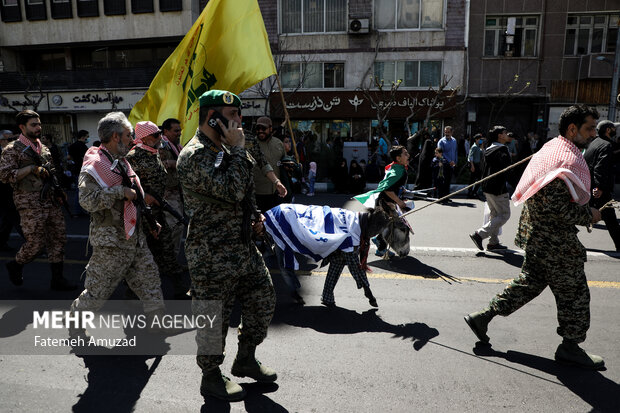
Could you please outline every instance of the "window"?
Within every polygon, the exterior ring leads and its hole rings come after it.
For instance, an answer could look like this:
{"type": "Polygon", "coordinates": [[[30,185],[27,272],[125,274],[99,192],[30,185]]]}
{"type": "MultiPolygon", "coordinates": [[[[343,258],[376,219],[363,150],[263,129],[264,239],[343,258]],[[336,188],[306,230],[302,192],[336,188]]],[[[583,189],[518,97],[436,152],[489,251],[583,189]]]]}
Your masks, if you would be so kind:
{"type": "Polygon", "coordinates": [[[568,56],[574,56],[595,53],[614,53],[616,40],[618,33],[618,22],[620,15],[604,15],[569,15],[567,19],[564,54],[568,56]]]}
{"type": "Polygon", "coordinates": [[[132,10],[133,14],[144,13],[153,13],[154,9],[153,0],[131,0],[132,10]]]}
{"type": "Polygon", "coordinates": [[[104,13],[106,16],[117,15],[126,15],[126,4],[125,0],[104,0],[103,3],[104,9],[104,13]]]}
{"type": "Polygon", "coordinates": [[[159,7],[161,12],[182,11],[182,0],[160,0],[159,3],[159,7]]]}
{"type": "Polygon", "coordinates": [[[77,11],[79,17],[94,17],[99,16],[98,3],[96,0],[77,0],[77,11]]]}
{"type": "Polygon", "coordinates": [[[31,21],[40,20],[47,20],[47,13],[45,4],[43,0],[26,0],[25,8],[26,14],[26,18],[31,21]]]}
{"type": "Polygon", "coordinates": [[[52,0],[50,7],[52,19],[56,19],[71,18],[73,17],[72,10],[72,5],[70,0],[52,0]]]}
{"type": "Polygon", "coordinates": [[[280,15],[280,21],[281,33],[309,33],[332,32],[341,32],[346,31],[346,4],[346,0],[281,0],[280,15]]]}
{"type": "Polygon", "coordinates": [[[282,87],[291,89],[302,88],[308,89],[331,88],[344,88],[344,63],[317,63],[313,62],[309,63],[299,62],[301,63],[283,63],[281,70],[282,87]]]}
{"type": "Polygon", "coordinates": [[[443,0],[375,0],[374,5],[375,28],[389,30],[424,29],[437,29],[443,27],[443,0]]]}
{"type": "Polygon", "coordinates": [[[525,57],[533,57],[537,55],[537,37],[539,16],[487,16],[485,24],[484,43],[484,56],[502,56],[525,57]],[[509,17],[515,18],[515,33],[513,37],[513,44],[508,44],[507,39],[508,35],[506,34],[509,17]]]}
{"type": "Polygon", "coordinates": [[[3,0],[0,4],[0,8],[1,18],[3,22],[16,22],[22,20],[21,11],[20,5],[18,0],[3,0]]]}
{"type": "Polygon", "coordinates": [[[442,71],[442,61],[393,61],[391,62],[375,62],[374,67],[374,73],[377,78],[384,83],[384,87],[389,87],[394,82],[401,80],[401,87],[420,87],[439,86],[441,81],[442,71]]]}

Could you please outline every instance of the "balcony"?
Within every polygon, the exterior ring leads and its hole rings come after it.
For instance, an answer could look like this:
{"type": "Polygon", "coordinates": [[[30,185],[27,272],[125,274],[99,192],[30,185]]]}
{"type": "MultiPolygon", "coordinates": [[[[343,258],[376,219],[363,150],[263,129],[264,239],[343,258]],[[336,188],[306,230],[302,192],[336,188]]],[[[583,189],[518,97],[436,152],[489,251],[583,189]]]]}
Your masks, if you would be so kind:
{"type": "Polygon", "coordinates": [[[148,87],[160,67],[145,67],[140,68],[96,69],[88,69],[72,71],[40,72],[27,72],[23,74],[16,72],[8,72],[0,73],[0,92],[20,92],[26,90],[30,84],[31,90],[39,88],[38,82],[33,82],[32,79],[40,78],[42,91],[65,90],[113,89],[128,88],[144,88],[148,87]]]}

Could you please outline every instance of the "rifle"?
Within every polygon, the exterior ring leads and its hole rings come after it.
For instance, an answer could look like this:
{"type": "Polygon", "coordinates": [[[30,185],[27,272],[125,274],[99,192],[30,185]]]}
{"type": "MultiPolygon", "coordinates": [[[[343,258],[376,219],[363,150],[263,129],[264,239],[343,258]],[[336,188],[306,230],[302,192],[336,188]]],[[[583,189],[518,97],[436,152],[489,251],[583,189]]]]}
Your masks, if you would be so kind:
{"type": "Polygon", "coordinates": [[[132,202],[136,207],[140,215],[143,215],[147,221],[149,229],[154,238],[156,238],[160,228],[161,227],[153,215],[150,208],[146,203],[140,189],[136,183],[130,179],[123,165],[119,163],[118,159],[114,159],[110,168],[111,171],[120,175],[122,179],[122,185],[132,189],[136,192],[136,197],[132,202]]]}
{"type": "Polygon", "coordinates": [[[180,223],[186,226],[189,225],[189,220],[170,205],[164,198],[147,191],[148,193],[156,199],[160,206],[163,210],[169,213],[180,223]]]}
{"type": "Polygon", "coordinates": [[[68,213],[73,216],[67,201],[67,198],[65,193],[58,181],[56,174],[52,172],[50,162],[43,163],[44,159],[29,145],[23,152],[32,158],[36,166],[44,168],[47,172],[48,177],[43,180],[43,187],[40,193],[40,200],[42,201],[47,200],[50,189],[53,190],[53,195],[52,199],[60,200],[61,203],[68,213]]]}

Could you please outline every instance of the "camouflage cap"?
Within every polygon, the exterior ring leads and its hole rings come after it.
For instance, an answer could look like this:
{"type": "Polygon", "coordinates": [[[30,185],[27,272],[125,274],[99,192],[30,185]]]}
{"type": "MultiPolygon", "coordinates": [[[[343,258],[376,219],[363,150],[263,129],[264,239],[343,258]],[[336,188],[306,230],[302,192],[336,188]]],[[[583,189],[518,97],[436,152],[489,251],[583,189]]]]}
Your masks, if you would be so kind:
{"type": "Polygon", "coordinates": [[[200,96],[199,101],[199,107],[218,106],[230,106],[239,107],[241,106],[241,102],[240,98],[236,95],[230,92],[221,90],[209,90],[200,96]]]}

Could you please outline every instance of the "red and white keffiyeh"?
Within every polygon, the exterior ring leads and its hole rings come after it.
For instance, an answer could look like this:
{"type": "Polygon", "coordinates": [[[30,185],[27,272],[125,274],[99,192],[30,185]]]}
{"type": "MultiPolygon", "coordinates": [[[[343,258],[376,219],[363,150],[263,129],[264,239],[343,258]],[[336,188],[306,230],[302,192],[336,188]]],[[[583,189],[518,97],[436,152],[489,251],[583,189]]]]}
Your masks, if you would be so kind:
{"type": "Polygon", "coordinates": [[[567,185],[573,201],[581,205],[588,204],[590,197],[590,189],[591,183],[589,169],[581,152],[573,143],[562,136],[558,136],[547,143],[532,157],[512,197],[514,204],[518,205],[530,198],[550,182],[557,178],[562,179],[567,185]]]}
{"type": "MultiPolygon", "coordinates": [[[[107,150],[102,147],[91,147],[86,152],[82,166],[81,171],[87,173],[94,178],[101,187],[108,188],[122,184],[122,179],[120,175],[111,170],[112,163],[109,157],[102,152],[107,150]]],[[[126,200],[124,204],[124,226],[126,239],[128,239],[134,234],[137,220],[137,208],[132,202],[126,200]]],[[[144,195],[139,179],[127,161],[124,158],[118,161],[123,163],[129,177],[135,182],[142,193],[144,195]]]]}
{"type": "Polygon", "coordinates": [[[138,138],[140,139],[135,139],[134,142],[136,147],[143,149],[153,154],[154,154],[158,153],[158,149],[156,149],[146,144],[143,140],[143,138],[138,138]]]}
{"type": "Polygon", "coordinates": [[[36,153],[40,155],[42,150],[42,146],[41,141],[37,139],[33,142],[27,138],[22,134],[20,134],[18,140],[26,146],[26,147],[30,146],[36,153]]]}

